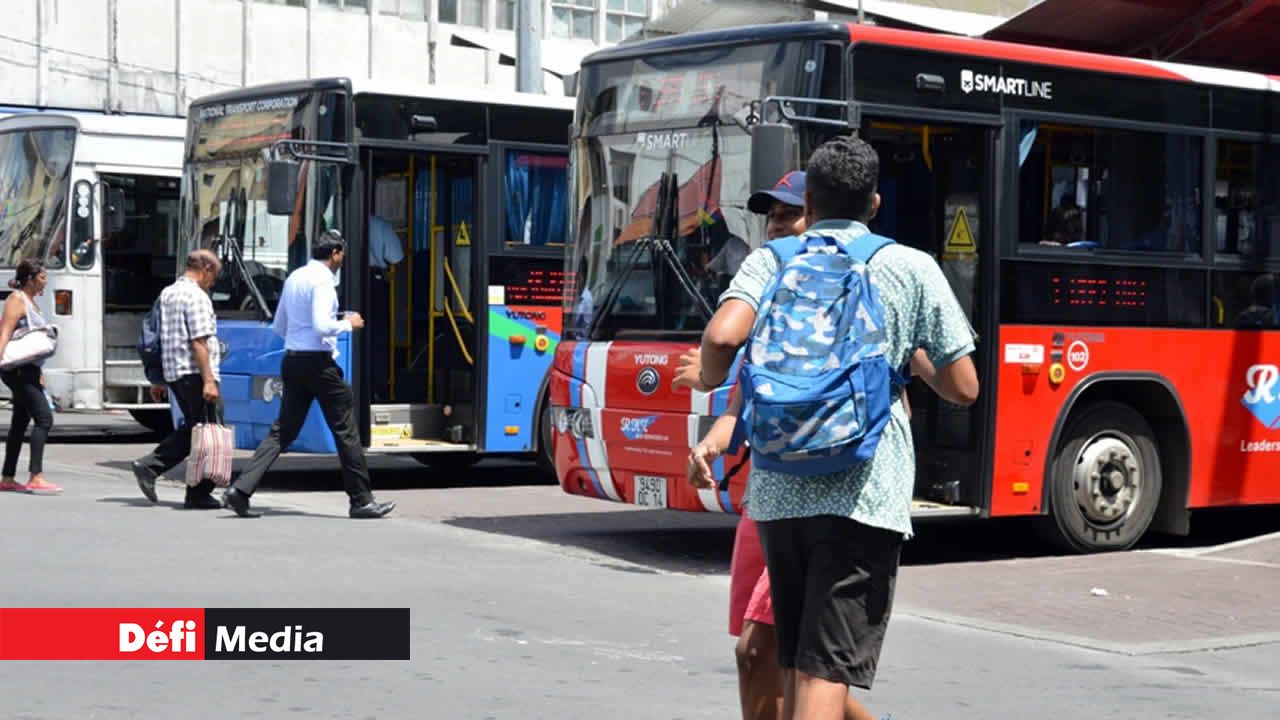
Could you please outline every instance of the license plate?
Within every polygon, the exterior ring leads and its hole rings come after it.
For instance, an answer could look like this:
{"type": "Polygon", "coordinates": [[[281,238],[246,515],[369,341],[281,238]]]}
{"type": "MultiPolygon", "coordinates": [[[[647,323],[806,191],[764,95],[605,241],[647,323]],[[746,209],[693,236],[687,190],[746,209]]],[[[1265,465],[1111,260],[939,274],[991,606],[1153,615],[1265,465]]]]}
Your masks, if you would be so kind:
{"type": "Polygon", "coordinates": [[[665,477],[649,476],[636,476],[634,482],[635,494],[634,501],[635,505],[654,508],[667,508],[667,481],[665,477]]]}

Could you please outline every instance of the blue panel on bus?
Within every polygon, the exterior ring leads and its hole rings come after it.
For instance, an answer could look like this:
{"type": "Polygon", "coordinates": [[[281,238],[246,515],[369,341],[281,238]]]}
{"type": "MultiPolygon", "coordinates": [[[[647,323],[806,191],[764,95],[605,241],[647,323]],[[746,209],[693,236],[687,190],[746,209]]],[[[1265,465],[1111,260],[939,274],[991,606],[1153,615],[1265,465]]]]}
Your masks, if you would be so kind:
{"type": "MultiPolygon", "coordinates": [[[[280,411],[280,365],[284,351],[284,342],[265,323],[245,321],[220,321],[218,336],[227,349],[221,361],[221,390],[223,397],[225,423],[234,427],[237,449],[254,450],[266,438],[280,411]]],[[[336,446],[318,405],[313,402],[299,436],[286,451],[308,453],[336,453],[336,446]]],[[[346,377],[350,379],[350,334],[338,338],[339,355],[337,362],[346,377]]],[[[181,413],[170,403],[176,424],[181,413]]]]}
{"type": "Polygon", "coordinates": [[[536,439],[536,419],[534,415],[540,390],[560,338],[561,310],[557,307],[489,305],[489,324],[485,448],[486,452],[529,452],[534,450],[536,439]]]}

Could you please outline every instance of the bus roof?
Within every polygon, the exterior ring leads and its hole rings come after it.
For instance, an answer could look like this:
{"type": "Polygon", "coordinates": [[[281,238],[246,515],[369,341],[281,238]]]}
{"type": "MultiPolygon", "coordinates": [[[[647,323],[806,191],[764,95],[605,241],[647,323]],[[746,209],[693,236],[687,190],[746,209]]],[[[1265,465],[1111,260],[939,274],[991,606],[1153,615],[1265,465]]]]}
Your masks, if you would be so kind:
{"type": "Polygon", "coordinates": [[[83,134],[97,135],[136,136],[146,138],[171,138],[181,140],[185,138],[185,118],[145,115],[122,115],[86,112],[33,110],[16,112],[0,119],[0,131],[37,126],[75,126],[83,134]]]}
{"type": "Polygon", "coordinates": [[[486,104],[573,110],[576,100],[572,97],[477,88],[410,83],[382,80],[354,79],[333,77],[245,87],[202,97],[190,103],[194,107],[209,104],[273,95],[326,90],[349,90],[353,95],[376,94],[402,97],[465,101],[486,104]]]}
{"type": "Polygon", "coordinates": [[[1280,93],[1280,77],[1227,69],[1069,50],[851,23],[827,22],[800,22],[746,27],[679,35],[626,44],[596,52],[583,59],[585,65],[676,51],[731,45],[776,42],[797,39],[831,39],[846,40],[853,44],[871,44],[900,47],[933,52],[1162,80],[1167,80],[1280,93]]]}

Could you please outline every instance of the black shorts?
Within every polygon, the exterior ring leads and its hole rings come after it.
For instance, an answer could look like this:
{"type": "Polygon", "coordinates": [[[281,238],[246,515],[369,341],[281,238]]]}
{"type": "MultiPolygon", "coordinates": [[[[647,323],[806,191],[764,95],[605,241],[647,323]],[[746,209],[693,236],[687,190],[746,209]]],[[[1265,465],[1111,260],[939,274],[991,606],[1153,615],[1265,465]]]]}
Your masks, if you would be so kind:
{"type": "Polygon", "coordinates": [[[780,666],[824,679],[866,689],[871,688],[891,610],[902,541],[902,534],[865,525],[848,518],[835,516],[812,517],[758,522],[759,534],[769,572],[780,666]]]}

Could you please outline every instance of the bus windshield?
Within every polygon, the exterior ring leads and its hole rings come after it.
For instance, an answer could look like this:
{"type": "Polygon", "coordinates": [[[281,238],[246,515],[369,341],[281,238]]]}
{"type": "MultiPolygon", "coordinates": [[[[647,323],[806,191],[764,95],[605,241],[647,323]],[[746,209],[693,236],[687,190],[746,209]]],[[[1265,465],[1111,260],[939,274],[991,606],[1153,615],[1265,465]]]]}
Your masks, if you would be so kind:
{"type": "Polygon", "coordinates": [[[183,255],[198,247],[213,249],[222,261],[222,272],[211,293],[216,311],[221,317],[262,318],[262,310],[273,311],[288,272],[306,263],[308,258],[306,238],[331,226],[342,230],[339,166],[303,160],[300,165],[297,208],[291,216],[274,216],[267,213],[267,154],[272,144],[281,139],[342,141],[346,96],[338,93],[304,93],[221,102],[192,107],[182,193],[183,255]]]}
{"type": "Polygon", "coordinates": [[[0,266],[10,269],[26,258],[44,259],[50,267],[61,267],[64,263],[64,237],[75,130],[68,128],[23,129],[0,133],[0,266]]]}
{"type": "Polygon", "coordinates": [[[705,308],[714,306],[747,255],[764,242],[764,220],[745,208],[750,194],[750,125],[758,119],[760,99],[771,96],[825,97],[839,91],[838,52],[834,70],[827,72],[833,54],[811,41],[733,46],[598,63],[584,67],[577,122],[579,136],[574,145],[571,248],[567,256],[567,275],[575,280],[566,297],[566,334],[581,339],[610,339],[620,334],[672,336],[700,333],[705,325],[705,308]],[[654,234],[655,215],[676,218],[668,241],[673,252],[647,240],[654,234]],[[664,176],[676,182],[675,208],[664,205],[660,187],[664,176]]]}

